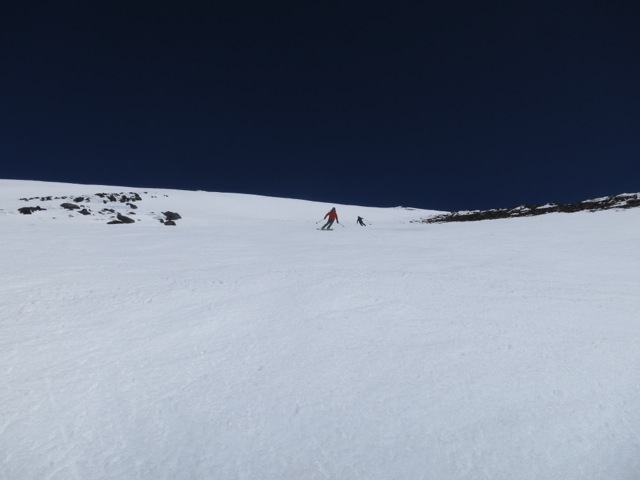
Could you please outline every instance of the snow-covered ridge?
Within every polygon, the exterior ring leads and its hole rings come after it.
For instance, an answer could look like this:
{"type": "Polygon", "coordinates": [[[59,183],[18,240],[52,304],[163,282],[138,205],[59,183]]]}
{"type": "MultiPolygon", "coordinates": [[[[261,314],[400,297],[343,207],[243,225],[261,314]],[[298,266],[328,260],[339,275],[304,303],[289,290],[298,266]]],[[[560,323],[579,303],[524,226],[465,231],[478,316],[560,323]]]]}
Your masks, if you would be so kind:
{"type": "Polygon", "coordinates": [[[25,217],[36,221],[62,220],[75,223],[85,223],[159,225],[208,225],[225,218],[252,220],[275,220],[307,222],[322,219],[327,210],[336,205],[342,223],[353,223],[358,216],[362,216],[377,224],[410,222],[419,218],[442,212],[405,207],[386,208],[346,205],[245,194],[148,188],[72,184],[15,180],[0,180],[0,215],[6,216],[25,217]]]}
{"type": "Polygon", "coordinates": [[[460,222],[536,216],[552,213],[573,213],[583,211],[589,211],[593,212],[614,209],[626,209],[640,207],[640,193],[630,194],[625,193],[617,195],[598,198],[575,203],[565,204],[548,203],[543,205],[523,205],[515,207],[486,210],[462,211],[452,212],[433,216],[422,219],[419,222],[430,223],[460,222]]]}

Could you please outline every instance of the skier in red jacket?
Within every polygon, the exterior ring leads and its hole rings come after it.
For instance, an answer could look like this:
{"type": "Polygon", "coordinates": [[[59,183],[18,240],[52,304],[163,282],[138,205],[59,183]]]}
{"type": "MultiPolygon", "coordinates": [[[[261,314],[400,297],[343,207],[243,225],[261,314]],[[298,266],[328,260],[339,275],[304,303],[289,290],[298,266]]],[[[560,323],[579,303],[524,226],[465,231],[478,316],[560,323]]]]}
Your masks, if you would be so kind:
{"type": "Polygon", "coordinates": [[[334,206],[324,217],[324,219],[328,219],[327,223],[323,226],[320,228],[324,230],[327,229],[331,229],[332,224],[333,224],[336,220],[339,224],[338,215],[334,206]]]}

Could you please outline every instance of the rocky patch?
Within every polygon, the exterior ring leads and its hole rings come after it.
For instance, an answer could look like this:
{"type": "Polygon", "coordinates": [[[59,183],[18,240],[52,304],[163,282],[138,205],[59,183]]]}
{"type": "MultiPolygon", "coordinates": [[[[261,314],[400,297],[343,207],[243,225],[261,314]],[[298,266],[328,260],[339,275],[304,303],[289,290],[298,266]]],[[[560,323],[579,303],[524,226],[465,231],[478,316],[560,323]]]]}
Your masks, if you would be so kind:
{"type": "Polygon", "coordinates": [[[522,217],[534,216],[552,213],[573,213],[587,210],[592,212],[613,209],[624,209],[640,207],[640,194],[621,194],[603,198],[568,204],[561,204],[551,203],[543,205],[522,205],[517,207],[485,210],[451,212],[415,221],[414,223],[435,223],[458,222],[475,221],[522,217]]]}
{"type": "MultiPolygon", "coordinates": [[[[157,198],[157,195],[150,195],[146,191],[142,195],[136,192],[99,192],[91,195],[47,196],[24,198],[20,198],[21,201],[47,203],[57,201],[63,201],[56,206],[49,207],[53,211],[62,209],[71,212],[68,216],[72,218],[77,214],[86,217],[108,218],[107,224],[131,224],[137,221],[130,217],[137,214],[133,211],[139,209],[139,203],[143,201],[143,196],[147,198],[157,198]]],[[[160,220],[163,224],[175,226],[177,220],[181,218],[180,214],[170,211],[162,212],[162,216],[147,211],[143,216],[148,216],[160,220]]],[[[18,212],[24,215],[30,215],[38,211],[44,211],[48,209],[38,205],[18,208],[18,212]]],[[[169,197],[165,193],[164,197],[169,197]]],[[[138,222],[144,219],[140,218],[138,222]]]]}

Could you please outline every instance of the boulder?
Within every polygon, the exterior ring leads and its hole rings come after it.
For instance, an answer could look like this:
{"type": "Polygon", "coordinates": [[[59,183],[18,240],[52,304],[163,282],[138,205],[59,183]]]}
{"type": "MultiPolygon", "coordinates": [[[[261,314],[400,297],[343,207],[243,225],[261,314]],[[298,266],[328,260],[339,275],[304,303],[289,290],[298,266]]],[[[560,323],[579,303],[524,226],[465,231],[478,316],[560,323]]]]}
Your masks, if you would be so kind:
{"type": "Polygon", "coordinates": [[[73,210],[80,209],[80,207],[79,206],[72,203],[62,203],[60,206],[65,209],[69,210],[73,210]]]}
{"type": "Polygon", "coordinates": [[[131,219],[131,218],[126,216],[119,213],[117,214],[117,218],[120,222],[129,224],[130,223],[135,223],[135,220],[131,219]]]}
{"type": "Polygon", "coordinates": [[[37,206],[35,207],[22,207],[18,209],[18,212],[22,214],[29,215],[33,213],[35,211],[42,211],[47,210],[40,207],[41,206],[37,206]]]}
{"type": "Polygon", "coordinates": [[[182,218],[181,217],[178,213],[177,213],[169,211],[165,212],[162,212],[165,216],[167,220],[174,221],[182,218]]]}

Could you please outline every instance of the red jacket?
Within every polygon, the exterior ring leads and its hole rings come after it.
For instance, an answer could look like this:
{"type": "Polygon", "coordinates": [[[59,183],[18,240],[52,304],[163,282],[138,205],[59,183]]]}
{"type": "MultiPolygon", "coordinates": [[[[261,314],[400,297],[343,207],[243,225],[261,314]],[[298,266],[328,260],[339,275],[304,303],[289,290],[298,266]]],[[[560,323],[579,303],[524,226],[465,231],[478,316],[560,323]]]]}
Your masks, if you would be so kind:
{"type": "Polygon", "coordinates": [[[324,217],[326,220],[327,216],[330,220],[338,221],[338,215],[335,209],[333,209],[327,213],[324,217]]]}

